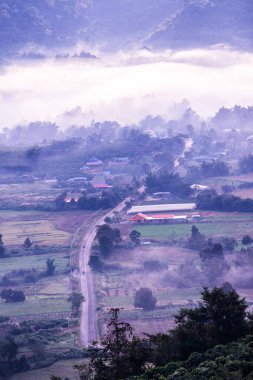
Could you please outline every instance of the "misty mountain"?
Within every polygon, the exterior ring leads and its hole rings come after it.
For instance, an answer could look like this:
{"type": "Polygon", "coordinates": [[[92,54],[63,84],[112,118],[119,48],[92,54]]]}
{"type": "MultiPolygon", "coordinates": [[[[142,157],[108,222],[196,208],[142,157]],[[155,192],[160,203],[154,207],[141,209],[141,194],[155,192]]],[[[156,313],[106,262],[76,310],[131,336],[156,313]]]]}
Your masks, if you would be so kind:
{"type": "Polygon", "coordinates": [[[55,48],[61,46],[73,46],[79,40],[87,41],[88,33],[86,32],[87,24],[86,14],[89,0],[6,0],[0,3],[0,50],[6,54],[12,54],[25,47],[28,48],[35,46],[42,46],[55,48]]]}
{"type": "Polygon", "coordinates": [[[165,17],[171,17],[183,6],[184,0],[119,0],[92,0],[87,11],[89,22],[89,33],[92,42],[107,50],[118,49],[122,49],[132,47],[142,47],[144,41],[147,37],[159,24],[163,22],[165,17]]]}
{"type": "Polygon", "coordinates": [[[176,12],[173,16],[166,19],[157,27],[147,39],[146,43],[151,46],[157,48],[181,48],[204,47],[215,44],[229,44],[237,48],[241,48],[252,49],[253,26],[252,22],[253,12],[253,2],[250,0],[185,0],[184,6],[176,12]]]}
{"type": "Polygon", "coordinates": [[[3,57],[9,54],[43,51],[55,49],[59,52],[62,47],[67,51],[80,42],[89,50],[95,49],[115,51],[120,49],[148,47],[153,49],[168,48],[180,48],[203,47],[214,44],[230,44],[236,47],[252,48],[253,26],[252,28],[253,0],[122,0],[5,0],[0,2],[0,47],[3,57]]]}

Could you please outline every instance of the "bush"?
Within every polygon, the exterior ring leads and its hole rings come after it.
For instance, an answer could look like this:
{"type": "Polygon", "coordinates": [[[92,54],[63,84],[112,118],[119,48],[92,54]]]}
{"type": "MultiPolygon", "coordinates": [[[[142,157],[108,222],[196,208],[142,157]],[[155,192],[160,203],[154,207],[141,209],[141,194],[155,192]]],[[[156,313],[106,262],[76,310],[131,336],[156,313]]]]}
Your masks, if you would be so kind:
{"type": "Polygon", "coordinates": [[[24,302],[25,300],[25,294],[21,291],[14,290],[10,289],[5,289],[1,291],[1,296],[5,301],[6,303],[19,302],[24,302]]]}

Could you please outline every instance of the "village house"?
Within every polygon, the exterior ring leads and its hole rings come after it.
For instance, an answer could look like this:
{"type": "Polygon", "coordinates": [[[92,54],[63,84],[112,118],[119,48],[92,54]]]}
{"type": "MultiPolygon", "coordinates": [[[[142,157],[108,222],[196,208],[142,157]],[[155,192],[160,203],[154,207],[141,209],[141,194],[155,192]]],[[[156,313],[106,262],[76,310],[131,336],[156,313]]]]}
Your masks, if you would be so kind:
{"type": "Polygon", "coordinates": [[[86,166],[89,166],[87,167],[92,166],[92,167],[95,166],[99,166],[103,165],[103,161],[100,160],[95,158],[91,158],[90,160],[86,162],[86,166]]]}

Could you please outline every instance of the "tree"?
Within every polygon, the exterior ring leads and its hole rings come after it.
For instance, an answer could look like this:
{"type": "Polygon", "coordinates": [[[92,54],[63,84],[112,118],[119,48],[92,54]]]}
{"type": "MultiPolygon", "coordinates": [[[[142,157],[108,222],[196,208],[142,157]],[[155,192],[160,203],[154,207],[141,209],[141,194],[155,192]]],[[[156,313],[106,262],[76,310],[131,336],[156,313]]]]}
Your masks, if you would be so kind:
{"type": "Polygon", "coordinates": [[[253,243],[253,239],[248,235],[247,235],[243,237],[242,242],[243,245],[249,245],[253,243]]]}
{"type": "Polygon", "coordinates": [[[18,347],[14,340],[11,336],[6,336],[4,340],[0,342],[0,357],[4,360],[10,363],[15,359],[18,352],[18,347]]]}
{"type": "Polygon", "coordinates": [[[103,262],[102,261],[98,255],[91,255],[89,261],[89,266],[93,269],[91,270],[97,271],[98,271],[98,272],[102,270],[103,266],[103,262]]]}
{"type": "Polygon", "coordinates": [[[25,249],[29,249],[33,244],[29,237],[27,237],[24,242],[23,245],[23,246],[25,249]]]}
{"type": "Polygon", "coordinates": [[[105,216],[104,222],[108,224],[111,224],[112,222],[112,221],[111,217],[107,216],[106,218],[105,216]]]}
{"type": "Polygon", "coordinates": [[[9,289],[3,289],[1,293],[1,298],[3,298],[4,299],[6,303],[19,302],[24,302],[25,300],[25,294],[21,291],[9,289]]]}
{"type": "Polygon", "coordinates": [[[220,288],[215,288],[211,290],[205,287],[201,294],[202,299],[199,306],[194,309],[182,309],[175,317],[176,326],[172,333],[175,340],[175,345],[181,358],[186,358],[190,353],[195,351],[202,352],[208,348],[218,344],[224,344],[235,340],[247,334],[248,329],[247,325],[246,314],[247,305],[245,299],[240,297],[234,290],[228,292],[220,288]]]}
{"type": "Polygon", "coordinates": [[[69,296],[68,300],[71,304],[72,313],[74,316],[78,316],[81,305],[81,303],[85,301],[85,299],[83,295],[80,293],[74,292],[69,296]]]}
{"type": "Polygon", "coordinates": [[[104,225],[98,227],[96,238],[98,240],[100,248],[100,251],[103,256],[108,256],[111,252],[113,248],[114,243],[120,236],[119,230],[111,228],[108,224],[104,224],[104,225]]]}
{"type": "Polygon", "coordinates": [[[55,200],[55,205],[58,211],[59,210],[65,210],[67,206],[65,201],[67,194],[67,192],[64,192],[58,196],[57,197],[55,200]]]}
{"type": "Polygon", "coordinates": [[[47,267],[46,272],[45,271],[46,276],[53,276],[55,273],[56,266],[54,264],[55,259],[48,258],[46,262],[47,267]]]}
{"type": "Polygon", "coordinates": [[[26,152],[26,158],[30,161],[34,163],[35,161],[36,163],[38,159],[41,151],[41,148],[36,146],[35,147],[29,148],[26,152]]]}
{"type": "Polygon", "coordinates": [[[203,249],[200,253],[200,257],[203,261],[215,259],[223,259],[224,257],[224,252],[222,244],[216,243],[211,246],[211,247],[209,246],[203,249]]]}
{"type": "Polygon", "coordinates": [[[191,237],[192,239],[196,239],[199,238],[200,234],[200,233],[196,225],[193,225],[191,229],[191,237]]]}
{"type": "Polygon", "coordinates": [[[139,232],[140,231],[134,230],[130,232],[129,236],[132,242],[136,245],[140,245],[140,243],[141,233],[139,232]]]}
{"type": "Polygon", "coordinates": [[[201,234],[198,229],[196,225],[193,225],[191,229],[191,236],[188,240],[188,242],[189,248],[199,250],[206,244],[204,235],[201,234]]]}
{"type": "Polygon", "coordinates": [[[143,308],[145,310],[153,310],[155,307],[156,303],[156,299],[153,295],[152,291],[148,288],[141,288],[135,293],[134,302],[134,306],[139,308],[143,308]]]}
{"type": "Polygon", "coordinates": [[[3,236],[4,235],[0,234],[0,258],[4,256],[5,253],[5,249],[4,244],[2,238],[3,240],[3,236]]]}
{"type": "Polygon", "coordinates": [[[140,374],[142,371],[142,367],[147,359],[149,352],[149,348],[146,341],[134,336],[132,326],[128,323],[120,321],[119,316],[119,309],[111,309],[109,313],[110,317],[107,334],[102,338],[101,345],[102,348],[97,348],[96,346],[90,350],[90,360],[88,364],[80,365],[76,365],[75,368],[79,371],[80,379],[85,380],[110,380],[118,380],[125,379],[130,376],[140,374]]]}

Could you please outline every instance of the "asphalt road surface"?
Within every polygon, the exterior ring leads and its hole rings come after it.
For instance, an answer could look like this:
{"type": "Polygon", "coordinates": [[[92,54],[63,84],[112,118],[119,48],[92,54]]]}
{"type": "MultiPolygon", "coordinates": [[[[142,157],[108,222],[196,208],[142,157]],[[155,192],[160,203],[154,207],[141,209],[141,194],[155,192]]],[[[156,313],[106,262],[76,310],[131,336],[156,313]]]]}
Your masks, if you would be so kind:
{"type": "Polygon", "coordinates": [[[126,202],[130,201],[130,196],[112,210],[99,219],[91,223],[90,227],[83,240],[81,246],[79,257],[79,267],[80,273],[81,293],[85,298],[85,302],[82,303],[81,312],[80,337],[80,342],[87,348],[92,342],[97,340],[96,314],[95,311],[95,297],[93,285],[92,271],[88,264],[91,252],[92,244],[95,239],[97,230],[97,226],[103,225],[105,217],[112,217],[114,212],[120,212],[125,206],[126,202]]]}

